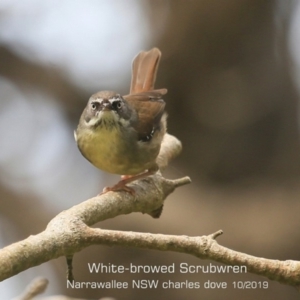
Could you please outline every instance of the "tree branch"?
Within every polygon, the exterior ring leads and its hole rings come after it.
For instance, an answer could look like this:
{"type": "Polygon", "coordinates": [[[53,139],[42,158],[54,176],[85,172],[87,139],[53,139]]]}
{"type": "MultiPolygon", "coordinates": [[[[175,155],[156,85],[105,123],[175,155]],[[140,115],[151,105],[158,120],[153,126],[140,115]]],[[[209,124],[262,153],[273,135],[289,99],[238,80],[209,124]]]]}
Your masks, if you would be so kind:
{"type": "MultiPolygon", "coordinates": [[[[0,280],[3,280],[29,268],[62,256],[69,257],[71,261],[74,254],[89,246],[94,245],[122,246],[186,253],[202,259],[209,259],[226,264],[236,266],[246,266],[248,271],[287,284],[298,287],[300,283],[300,262],[294,261],[282,261],[259,258],[231,250],[218,244],[215,239],[222,234],[222,230],[208,236],[194,237],[157,234],[105,230],[88,227],[98,222],[124,214],[135,212],[142,212],[157,217],[156,213],[162,207],[167,196],[178,187],[190,183],[189,177],[172,180],[164,179],[159,173],[129,184],[135,191],[135,195],[123,191],[117,192],[110,192],[87,200],[59,214],[50,221],[46,229],[39,234],[31,236],[24,240],[8,246],[0,251],[0,280]]],[[[160,152],[161,166],[166,165],[169,159],[168,152],[172,157],[181,150],[181,145],[175,137],[168,136],[165,142],[169,141],[169,150],[160,152]],[[172,143],[176,148],[171,148],[172,143]]]]}
{"type": "Polygon", "coordinates": [[[208,259],[230,265],[239,266],[246,266],[248,272],[264,276],[272,280],[298,287],[300,284],[300,262],[291,260],[285,261],[274,260],[256,257],[232,250],[222,246],[217,243],[216,238],[222,234],[222,230],[207,236],[192,237],[188,236],[181,236],[157,234],[130,232],[115,231],[89,228],[87,235],[88,236],[87,243],[98,244],[112,246],[123,246],[148,249],[163,251],[170,251],[184,253],[192,255],[202,259],[208,259]]]}
{"type": "MultiPolygon", "coordinates": [[[[170,180],[163,178],[159,172],[154,175],[132,183],[129,186],[136,190],[134,195],[123,191],[117,192],[109,192],[85,201],[59,214],[53,219],[49,223],[45,231],[39,234],[30,236],[24,240],[6,247],[0,251],[0,280],[3,280],[29,268],[59,257],[64,256],[70,257],[75,253],[88,246],[93,244],[89,237],[89,226],[101,221],[124,214],[128,214],[134,212],[141,212],[157,218],[160,213],[165,199],[171,193],[178,187],[190,183],[190,178],[186,177],[175,180],[170,180]]],[[[174,137],[167,134],[164,139],[159,157],[161,167],[167,165],[168,161],[175,156],[181,151],[181,143],[174,137]]]]}

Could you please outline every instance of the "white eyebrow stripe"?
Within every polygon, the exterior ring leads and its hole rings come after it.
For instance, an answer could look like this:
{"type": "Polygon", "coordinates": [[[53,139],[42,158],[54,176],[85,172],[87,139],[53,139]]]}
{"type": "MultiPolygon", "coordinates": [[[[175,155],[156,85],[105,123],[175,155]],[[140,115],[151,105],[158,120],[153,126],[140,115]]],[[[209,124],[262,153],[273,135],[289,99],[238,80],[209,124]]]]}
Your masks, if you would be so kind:
{"type": "MultiPolygon", "coordinates": [[[[121,101],[121,98],[117,97],[115,98],[106,99],[104,100],[110,101],[108,102],[112,103],[116,101],[121,101]]],[[[97,98],[92,101],[99,101],[100,104],[101,102],[105,99],[104,98],[97,98]]]]}
{"type": "Polygon", "coordinates": [[[101,103],[103,100],[103,98],[95,98],[94,100],[93,98],[91,102],[96,102],[101,103]]]}
{"type": "Polygon", "coordinates": [[[108,99],[108,100],[111,104],[117,101],[121,101],[121,98],[110,98],[112,99],[108,99]]]}

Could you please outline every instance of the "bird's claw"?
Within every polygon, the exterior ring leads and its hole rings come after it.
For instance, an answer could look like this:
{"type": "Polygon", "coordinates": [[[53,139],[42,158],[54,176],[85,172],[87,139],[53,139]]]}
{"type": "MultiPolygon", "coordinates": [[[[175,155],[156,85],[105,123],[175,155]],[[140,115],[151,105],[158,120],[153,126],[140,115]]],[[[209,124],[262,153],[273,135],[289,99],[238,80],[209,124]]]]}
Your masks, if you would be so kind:
{"type": "Polygon", "coordinates": [[[105,187],[102,192],[98,195],[102,195],[108,192],[113,191],[125,191],[129,193],[134,196],[135,195],[135,191],[134,189],[127,186],[121,181],[115,185],[111,187],[105,187]]]}

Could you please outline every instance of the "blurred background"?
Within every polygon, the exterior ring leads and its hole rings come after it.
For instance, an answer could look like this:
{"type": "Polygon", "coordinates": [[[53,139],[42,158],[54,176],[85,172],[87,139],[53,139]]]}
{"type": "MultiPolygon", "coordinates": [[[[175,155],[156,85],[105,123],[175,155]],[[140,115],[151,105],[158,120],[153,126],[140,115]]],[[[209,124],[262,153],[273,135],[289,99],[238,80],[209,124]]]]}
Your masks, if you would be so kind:
{"type": "MultiPolygon", "coordinates": [[[[183,152],[169,167],[164,174],[168,179],[190,175],[194,183],[179,189],[167,199],[162,216],[157,220],[139,213],[123,216],[97,224],[103,228],[193,236],[210,234],[222,228],[226,233],[217,240],[222,245],[251,255],[282,260],[300,260],[299,210],[300,178],[299,105],[300,75],[300,3],[294,0],[194,0],[182,1],[160,0],[63,1],[55,0],[0,0],[0,242],[2,247],[40,232],[56,214],[97,194],[105,186],[114,184],[119,178],[96,169],[80,155],[73,137],[80,115],[90,95],[100,90],[111,89],[126,95],[129,90],[132,60],[139,51],[159,47],[163,53],[156,88],[169,88],[166,96],[169,131],[183,142],[183,152]]],[[[253,275],[164,274],[160,280],[185,281],[226,281],[229,287],[225,290],[162,289],[140,290],[66,290],[64,257],[24,272],[0,283],[1,299],[10,299],[18,295],[35,276],[45,276],[51,281],[45,295],[63,294],[79,298],[97,299],[105,296],[120,299],[231,299],[296,299],[298,292],[293,288],[270,281],[268,290],[234,290],[231,282],[242,280],[265,281],[265,278],[253,275]]],[[[156,265],[186,262],[190,264],[201,265],[211,263],[182,254],[99,246],[89,248],[75,255],[74,272],[77,281],[94,281],[155,279],[159,276],[139,274],[89,275],[87,262],[100,262],[127,265],[156,265]]]]}

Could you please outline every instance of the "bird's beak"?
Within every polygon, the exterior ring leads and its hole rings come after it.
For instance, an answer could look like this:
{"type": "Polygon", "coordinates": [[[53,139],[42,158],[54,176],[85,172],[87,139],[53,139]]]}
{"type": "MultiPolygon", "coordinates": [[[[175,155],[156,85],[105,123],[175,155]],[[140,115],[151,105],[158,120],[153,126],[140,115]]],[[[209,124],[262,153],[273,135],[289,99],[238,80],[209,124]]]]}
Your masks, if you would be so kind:
{"type": "Polygon", "coordinates": [[[112,107],[111,103],[107,100],[106,99],[102,101],[101,105],[102,111],[109,111],[113,108],[112,107]]]}

